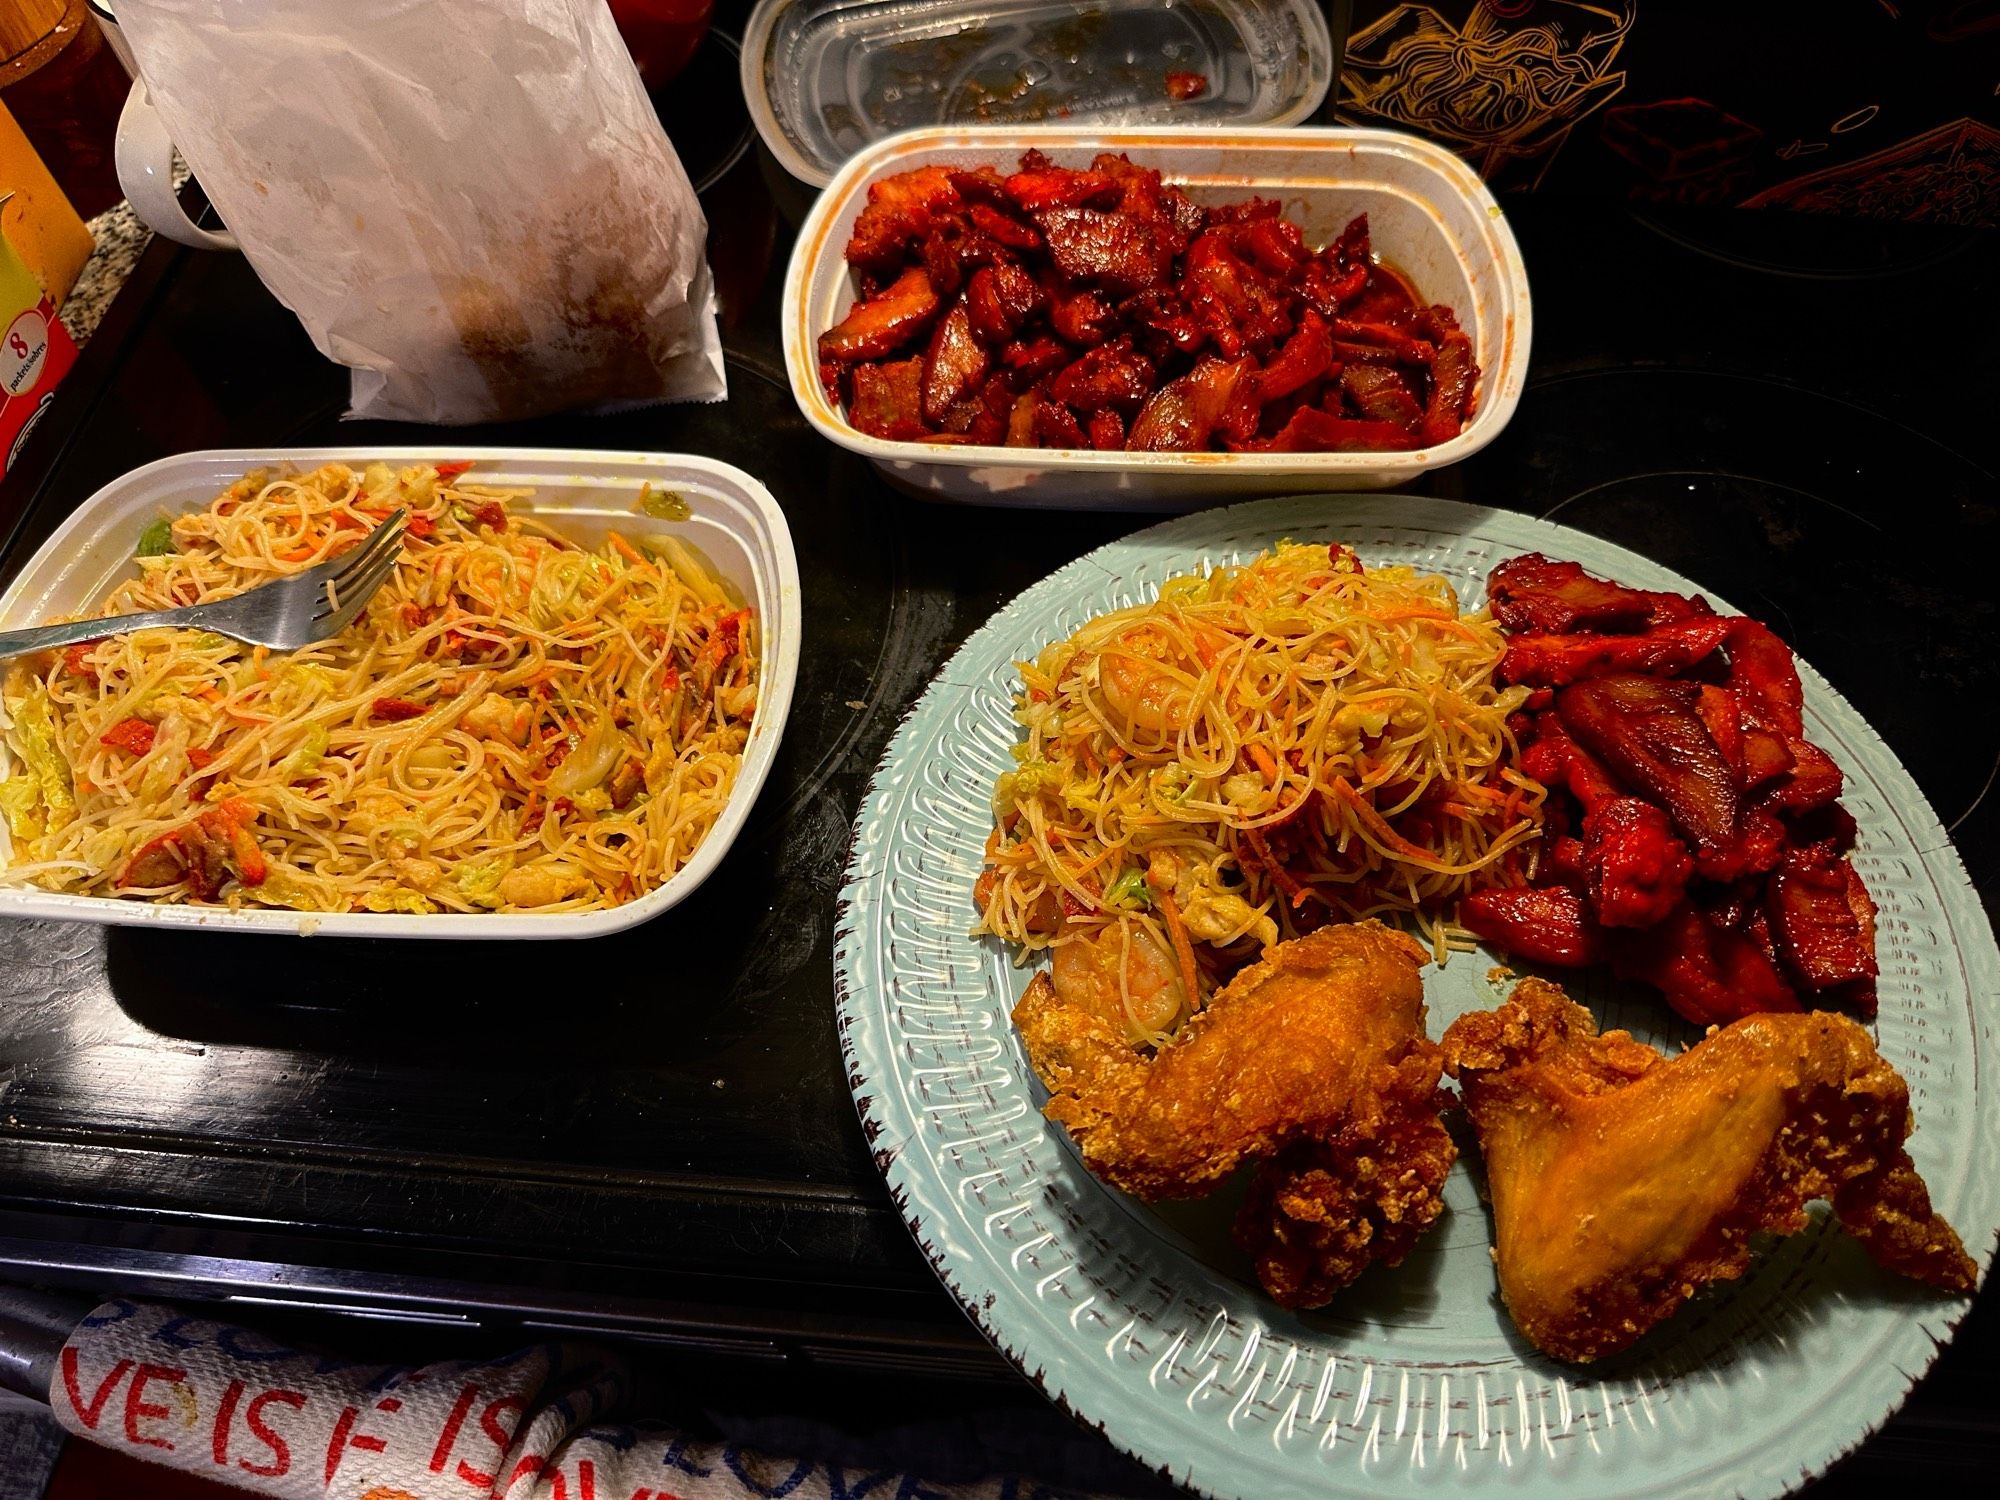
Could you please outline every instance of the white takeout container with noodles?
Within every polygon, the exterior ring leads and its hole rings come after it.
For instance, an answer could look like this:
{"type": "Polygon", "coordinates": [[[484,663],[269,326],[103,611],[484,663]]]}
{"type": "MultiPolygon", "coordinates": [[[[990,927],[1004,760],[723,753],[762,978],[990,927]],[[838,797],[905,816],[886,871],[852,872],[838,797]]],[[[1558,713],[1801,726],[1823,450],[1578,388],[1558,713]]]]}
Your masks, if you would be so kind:
{"type": "MultiPolygon", "coordinates": [[[[647,537],[670,535],[692,548],[757,615],[761,626],[760,692],[751,730],[728,804],[707,836],[677,873],[648,893],[610,909],[562,913],[320,913],[63,894],[7,880],[8,834],[0,824],[0,916],[236,931],[409,938],[559,938],[602,935],[642,923],[684,900],[712,873],[741,831],[770,768],[787,719],[799,660],[802,606],[796,558],[784,515],[763,485],[738,468],[698,456],[459,446],[446,440],[424,447],[195,452],[167,458],[135,470],[94,493],[42,546],[0,597],[0,627],[22,627],[63,615],[93,613],[113,587],[133,575],[135,542],[155,520],[198,510],[250,470],[309,471],[327,463],[407,465],[469,459],[472,482],[534,491],[508,503],[511,515],[535,517],[580,546],[595,547],[613,530],[643,546],[647,537]],[[640,510],[642,489],[682,496],[688,513],[682,519],[658,519],[640,510]]],[[[23,769],[0,748],[0,782],[23,769]]]]}
{"type": "Polygon", "coordinates": [[[1397,488],[1432,469],[1463,460],[1493,441],[1511,418],[1526,381],[1531,328],[1530,294],[1520,252],[1497,202],[1474,171],[1452,153],[1414,136],[1376,129],[1324,129],[1065,126],[993,128],[930,127],[878,141],[850,159],[824,191],[796,241],[782,301],[784,351],[794,395],[806,418],[828,439],[869,458],[887,481],[920,497],[995,505],[1134,510],[1186,510],[1248,495],[1397,488]],[[875,438],[852,427],[818,380],[817,339],[853,306],[856,285],[842,254],[873,183],[931,164],[1012,170],[1028,148],[1039,149],[1061,166],[1083,168],[1098,152],[1119,152],[1185,186],[1197,201],[1212,206],[1256,196],[1278,199],[1313,247],[1327,244],[1356,214],[1368,214],[1374,255],[1407,278],[1422,302],[1448,304],[1472,339],[1479,370],[1475,411],[1456,438],[1430,448],[1392,452],[1264,453],[1103,451],[936,444],[875,438]]]}

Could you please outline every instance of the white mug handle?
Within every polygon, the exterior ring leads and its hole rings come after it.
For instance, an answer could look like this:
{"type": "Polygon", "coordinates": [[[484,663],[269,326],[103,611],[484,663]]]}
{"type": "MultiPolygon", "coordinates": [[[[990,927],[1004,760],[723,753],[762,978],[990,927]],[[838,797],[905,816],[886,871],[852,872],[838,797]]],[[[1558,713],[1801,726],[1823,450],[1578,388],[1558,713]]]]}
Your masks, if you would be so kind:
{"type": "Polygon", "coordinates": [[[114,155],[118,180],[138,217],[153,231],[181,244],[204,249],[239,250],[237,238],[225,231],[210,231],[195,224],[182,207],[172,185],[174,147],[164,123],[150,99],[143,80],[133,82],[116,131],[114,155]]]}

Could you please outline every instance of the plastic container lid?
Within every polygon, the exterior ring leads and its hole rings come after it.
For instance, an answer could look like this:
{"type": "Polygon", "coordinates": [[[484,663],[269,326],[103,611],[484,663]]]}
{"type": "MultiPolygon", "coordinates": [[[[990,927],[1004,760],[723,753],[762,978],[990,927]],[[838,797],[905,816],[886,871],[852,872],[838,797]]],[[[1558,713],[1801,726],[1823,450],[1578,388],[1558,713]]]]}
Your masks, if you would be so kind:
{"type": "Polygon", "coordinates": [[[742,55],[743,87],[764,144],[795,178],[823,187],[846,160],[875,139],[925,125],[1077,124],[1291,125],[1312,114],[1327,91],[1333,67],[1329,29],[1315,0],[1034,0],[760,0],[747,29],[742,55]]]}

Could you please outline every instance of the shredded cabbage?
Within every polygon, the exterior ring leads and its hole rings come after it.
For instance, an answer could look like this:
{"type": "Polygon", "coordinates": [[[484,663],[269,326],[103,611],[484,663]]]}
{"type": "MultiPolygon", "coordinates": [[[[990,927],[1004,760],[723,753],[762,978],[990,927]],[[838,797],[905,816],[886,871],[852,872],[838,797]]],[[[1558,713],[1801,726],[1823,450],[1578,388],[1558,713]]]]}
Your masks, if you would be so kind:
{"type": "Polygon", "coordinates": [[[580,793],[601,783],[631,752],[625,737],[609,718],[601,718],[593,725],[580,744],[551,773],[546,788],[549,798],[574,797],[580,793]]]}
{"type": "Polygon", "coordinates": [[[422,915],[434,914],[438,909],[435,904],[417,892],[401,888],[373,890],[362,896],[360,905],[366,910],[379,913],[398,912],[422,915]]]}
{"type": "Polygon", "coordinates": [[[505,857],[496,857],[487,860],[461,865],[456,874],[455,882],[460,895],[473,904],[492,908],[501,904],[497,891],[500,882],[511,866],[511,861],[505,857]]]}
{"type": "Polygon", "coordinates": [[[57,831],[71,822],[76,810],[72,769],[59,748],[52,708],[45,687],[34,681],[20,700],[11,707],[14,747],[27,775],[16,774],[7,781],[6,786],[27,785],[32,791],[27,799],[18,792],[11,793],[7,806],[10,829],[17,837],[30,838],[57,831]]]}
{"type": "Polygon", "coordinates": [[[315,724],[307,728],[299,745],[280,765],[280,779],[288,783],[304,779],[315,773],[323,760],[329,743],[329,734],[324,726],[315,724]]]}

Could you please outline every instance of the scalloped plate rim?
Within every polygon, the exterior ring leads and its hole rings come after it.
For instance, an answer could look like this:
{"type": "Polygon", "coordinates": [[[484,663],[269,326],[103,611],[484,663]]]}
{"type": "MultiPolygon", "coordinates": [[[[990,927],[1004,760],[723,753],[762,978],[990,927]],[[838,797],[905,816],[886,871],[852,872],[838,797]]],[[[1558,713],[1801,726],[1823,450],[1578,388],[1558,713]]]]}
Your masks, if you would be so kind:
{"type": "MultiPolygon", "coordinates": [[[[1078,1360],[1084,1341],[1037,1317],[989,1247],[954,1236],[949,1187],[934,1164],[905,1149],[918,1129],[914,1113],[893,1082],[871,990],[882,968],[863,921],[877,910],[891,831],[881,822],[904,782],[918,730],[937,712],[957,668],[1002,638],[1021,656],[1038,648],[1046,634],[1028,618],[1037,607],[1117,575],[1103,561],[1134,548],[1177,552],[1184,567],[1209,546],[1198,538],[1256,529],[1271,543],[1286,535],[1391,529],[1576,557],[1638,586],[1703,592],[1724,613],[1738,612],[1713,592],[1614,542],[1538,517],[1430,497],[1350,494],[1253,500],[1160,522],[1087,552],[1020,593],[971,634],[948,658],[900,722],[864,792],[837,911],[834,965],[837,1028],[850,1089],[878,1168],[923,1255],[984,1337],[1052,1400],[1130,1455],[1180,1483],[1215,1496],[1267,1495],[1270,1482],[1310,1482],[1323,1494],[1355,1497],[1426,1490],[1478,1477],[1445,1468],[1441,1430],[1437,1457],[1416,1485],[1408,1467],[1343,1472],[1286,1458],[1260,1431],[1218,1443],[1189,1434],[1225,1424],[1188,1422],[1192,1407],[1131,1396],[1103,1363],[1078,1360]]],[[[1882,1353],[1864,1399],[1844,1391],[1838,1421],[1804,1399],[1790,1412],[1783,1456],[1746,1472],[1755,1444],[1737,1445],[1707,1465],[1636,1474],[1490,1475],[1528,1493],[1636,1497],[1696,1492],[1726,1479],[1742,1500],[1787,1494],[1823,1473],[1895,1413],[1972,1304],[1942,1299],[1916,1313],[1880,1318],[1870,1353],[1882,1353]]],[[[2000,963],[1990,922],[1958,854],[1928,802],[1886,743],[1826,680],[1801,660],[1810,712],[1835,722],[1869,759],[1869,782],[1887,794],[1903,829],[1938,836],[1910,849],[1939,895],[1965,976],[1967,1005],[1978,1005],[1966,1096],[1975,1148],[2000,1144],[2000,1109],[1981,1078],[1978,1030],[1992,1033],[2000,963]]],[[[1967,1170],[1955,1220],[1985,1280],[2000,1233],[2000,1175],[1967,1170]]],[[[1282,1321],[1282,1310],[1263,1302],[1263,1315],[1282,1321]]],[[[1324,1344],[1334,1335],[1306,1330],[1324,1344]]]]}

